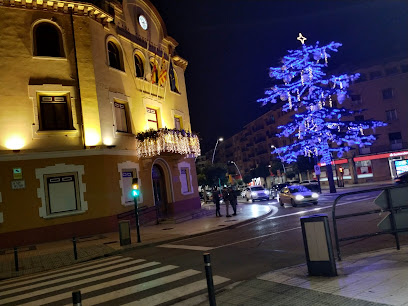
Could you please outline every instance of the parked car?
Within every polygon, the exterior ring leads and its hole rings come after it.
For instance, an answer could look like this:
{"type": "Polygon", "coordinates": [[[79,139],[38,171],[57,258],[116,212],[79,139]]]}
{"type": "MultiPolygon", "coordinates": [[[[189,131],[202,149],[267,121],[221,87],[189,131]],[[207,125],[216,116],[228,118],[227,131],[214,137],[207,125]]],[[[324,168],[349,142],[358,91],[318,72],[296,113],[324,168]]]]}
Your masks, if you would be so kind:
{"type": "Polygon", "coordinates": [[[249,199],[254,200],[252,201],[259,200],[269,200],[269,196],[270,192],[263,187],[261,186],[252,186],[247,188],[245,196],[246,200],[249,201],[249,199]]]}
{"type": "Polygon", "coordinates": [[[282,184],[277,184],[272,186],[270,193],[272,197],[272,199],[276,198],[278,195],[281,189],[285,187],[290,185],[290,183],[280,183],[282,184]]]}
{"type": "Polygon", "coordinates": [[[279,200],[280,206],[284,206],[285,203],[290,204],[295,207],[299,204],[307,203],[311,203],[317,206],[319,197],[318,193],[314,192],[302,185],[292,185],[283,188],[279,194],[279,200]]]}
{"type": "Polygon", "coordinates": [[[394,180],[395,183],[398,184],[407,184],[408,182],[408,172],[405,172],[397,176],[394,180]]]}

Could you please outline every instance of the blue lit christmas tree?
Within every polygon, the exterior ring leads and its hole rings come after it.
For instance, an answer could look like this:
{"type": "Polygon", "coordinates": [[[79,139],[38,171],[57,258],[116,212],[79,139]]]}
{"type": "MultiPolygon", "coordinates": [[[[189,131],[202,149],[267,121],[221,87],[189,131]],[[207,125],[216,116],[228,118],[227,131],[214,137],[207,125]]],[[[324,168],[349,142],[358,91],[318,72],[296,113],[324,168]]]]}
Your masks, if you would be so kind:
{"type": "MultiPolygon", "coordinates": [[[[272,153],[280,154],[281,160],[288,163],[295,162],[300,155],[315,157],[327,165],[331,164],[332,156],[340,158],[355,145],[361,146],[370,146],[377,139],[373,134],[376,127],[385,126],[383,122],[372,120],[354,121],[352,116],[354,111],[337,106],[336,100],[341,105],[349,93],[348,88],[350,84],[358,78],[359,74],[328,75],[322,70],[327,67],[331,52],[336,52],[341,43],[332,42],[328,45],[320,46],[318,41],[314,46],[304,44],[306,38],[300,33],[298,39],[302,44],[302,48],[295,50],[289,50],[287,55],[282,58],[282,67],[271,67],[269,75],[280,84],[265,91],[266,97],[257,101],[264,104],[283,102],[282,110],[286,112],[293,111],[292,121],[278,128],[282,130],[276,136],[288,138],[292,137],[297,140],[287,146],[276,148],[272,153]]],[[[336,192],[333,179],[332,167],[326,167],[331,192],[336,192]]]]}

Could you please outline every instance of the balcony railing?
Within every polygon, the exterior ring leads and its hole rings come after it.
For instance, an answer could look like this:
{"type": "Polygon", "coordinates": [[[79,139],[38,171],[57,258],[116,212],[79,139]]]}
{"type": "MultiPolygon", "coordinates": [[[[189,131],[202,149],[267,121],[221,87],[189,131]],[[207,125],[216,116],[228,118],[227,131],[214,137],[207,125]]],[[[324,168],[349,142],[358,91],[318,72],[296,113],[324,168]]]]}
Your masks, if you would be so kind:
{"type": "Polygon", "coordinates": [[[197,135],[183,130],[169,129],[160,129],[158,130],[149,130],[145,132],[138,133],[136,136],[136,153],[138,157],[146,157],[159,155],[163,152],[167,152],[181,154],[193,154],[197,156],[201,154],[199,141],[197,135]]]}

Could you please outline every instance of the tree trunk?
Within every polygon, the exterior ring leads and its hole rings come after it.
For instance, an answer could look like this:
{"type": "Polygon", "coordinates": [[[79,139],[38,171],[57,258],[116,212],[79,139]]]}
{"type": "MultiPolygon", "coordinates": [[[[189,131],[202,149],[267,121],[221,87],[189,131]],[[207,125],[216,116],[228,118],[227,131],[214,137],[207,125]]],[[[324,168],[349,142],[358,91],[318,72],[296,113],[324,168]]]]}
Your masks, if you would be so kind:
{"type": "Polygon", "coordinates": [[[336,193],[335,183],[333,177],[333,172],[331,163],[327,163],[329,164],[326,164],[326,171],[329,184],[330,192],[331,193],[336,193]]]}

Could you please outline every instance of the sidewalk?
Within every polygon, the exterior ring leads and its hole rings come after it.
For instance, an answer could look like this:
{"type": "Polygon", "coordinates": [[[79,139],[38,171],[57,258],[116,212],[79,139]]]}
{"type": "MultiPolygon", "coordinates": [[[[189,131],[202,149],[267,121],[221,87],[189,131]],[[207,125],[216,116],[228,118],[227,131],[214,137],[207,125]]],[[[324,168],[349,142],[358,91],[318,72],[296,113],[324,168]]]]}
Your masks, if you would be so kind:
{"type": "Polygon", "coordinates": [[[119,233],[117,232],[106,233],[98,235],[77,238],[76,244],[78,259],[74,260],[74,253],[73,242],[69,240],[65,240],[22,247],[18,249],[18,254],[19,272],[15,271],[14,253],[12,249],[4,250],[0,250],[0,280],[13,277],[35,273],[71,265],[80,262],[86,261],[105,256],[119,254],[126,250],[154,245],[166,242],[170,242],[214,231],[218,231],[235,226],[244,222],[249,222],[267,214],[272,210],[268,205],[251,204],[239,204],[237,207],[237,215],[230,218],[225,218],[225,205],[220,206],[223,217],[215,217],[215,205],[209,203],[202,206],[200,213],[195,213],[190,219],[181,223],[162,223],[158,225],[146,225],[140,227],[140,231],[141,243],[137,243],[137,236],[135,228],[131,228],[131,245],[120,246],[119,233]]]}
{"type": "MultiPolygon", "coordinates": [[[[387,249],[350,256],[337,263],[338,277],[324,277],[308,276],[307,266],[305,264],[273,271],[260,276],[253,280],[244,282],[233,288],[216,295],[217,301],[222,306],[241,305],[277,305],[298,306],[311,305],[315,306],[326,305],[368,305],[389,305],[408,306],[408,246],[403,246],[399,251],[395,249],[387,249]]],[[[202,302],[203,306],[208,304],[202,302]]]]}

